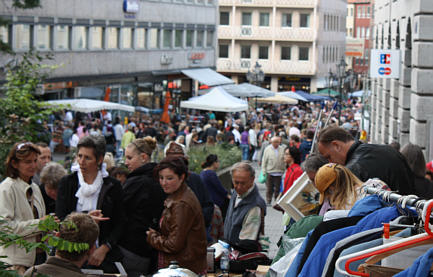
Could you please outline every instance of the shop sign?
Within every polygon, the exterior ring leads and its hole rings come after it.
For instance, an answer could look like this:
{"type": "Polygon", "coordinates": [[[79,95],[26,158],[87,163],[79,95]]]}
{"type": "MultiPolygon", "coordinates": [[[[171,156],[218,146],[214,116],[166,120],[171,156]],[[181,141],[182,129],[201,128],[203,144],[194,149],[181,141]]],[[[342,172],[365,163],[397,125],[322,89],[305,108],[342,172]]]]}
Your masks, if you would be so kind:
{"type": "Polygon", "coordinates": [[[160,60],[160,64],[163,65],[168,65],[172,63],[173,59],[173,57],[167,54],[162,54],[160,60]]]}
{"type": "Polygon", "coordinates": [[[139,10],[139,0],[124,0],[123,5],[123,11],[126,13],[134,13],[134,14],[138,12],[139,10]]]}
{"type": "Polygon", "coordinates": [[[345,55],[348,56],[357,57],[361,57],[364,55],[364,51],[365,41],[366,40],[362,39],[346,38],[346,48],[345,55]]]}
{"type": "Polygon", "coordinates": [[[205,52],[193,52],[189,54],[188,59],[193,62],[191,63],[198,64],[205,58],[205,52]]]}
{"type": "Polygon", "coordinates": [[[375,78],[399,78],[400,60],[400,50],[393,50],[371,49],[370,77],[375,78]]]}

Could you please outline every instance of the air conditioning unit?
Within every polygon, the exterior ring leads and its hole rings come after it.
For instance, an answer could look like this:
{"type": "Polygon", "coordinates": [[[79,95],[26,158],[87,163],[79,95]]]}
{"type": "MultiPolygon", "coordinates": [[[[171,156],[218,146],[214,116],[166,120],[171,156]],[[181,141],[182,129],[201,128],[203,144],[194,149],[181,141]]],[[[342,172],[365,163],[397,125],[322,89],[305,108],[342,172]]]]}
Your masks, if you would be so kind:
{"type": "Polygon", "coordinates": [[[240,62],[241,68],[250,68],[251,66],[251,61],[249,60],[241,60],[241,64],[240,62]]]}
{"type": "Polygon", "coordinates": [[[252,28],[250,27],[242,27],[241,30],[241,35],[246,36],[251,36],[252,34],[252,28]]]}

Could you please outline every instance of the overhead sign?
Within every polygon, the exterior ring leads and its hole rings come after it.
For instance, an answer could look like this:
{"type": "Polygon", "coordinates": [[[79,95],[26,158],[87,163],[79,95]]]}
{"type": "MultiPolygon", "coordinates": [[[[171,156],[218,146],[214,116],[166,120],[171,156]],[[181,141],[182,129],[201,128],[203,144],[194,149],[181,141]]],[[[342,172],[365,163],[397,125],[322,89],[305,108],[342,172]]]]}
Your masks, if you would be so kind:
{"type": "Polygon", "coordinates": [[[123,8],[124,12],[129,13],[137,13],[139,10],[139,1],[137,0],[124,0],[123,4],[123,8]]]}
{"type": "Polygon", "coordinates": [[[370,70],[370,77],[375,78],[399,78],[400,60],[400,50],[393,50],[371,49],[370,70]]]}
{"type": "Polygon", "coordinates": [[[346,48],[345,55],[348,56],[357,57],[361,57],[364,55],[364,51],[365,39],[347,38],[346,39],[346,48]]]}

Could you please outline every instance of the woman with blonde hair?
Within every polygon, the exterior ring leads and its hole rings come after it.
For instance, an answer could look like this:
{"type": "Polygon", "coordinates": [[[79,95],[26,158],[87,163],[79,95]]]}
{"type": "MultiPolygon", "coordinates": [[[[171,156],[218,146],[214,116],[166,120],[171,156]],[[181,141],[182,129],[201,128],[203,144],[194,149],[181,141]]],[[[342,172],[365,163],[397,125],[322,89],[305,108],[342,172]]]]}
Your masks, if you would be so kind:
{"type": "Polygon", "coordinates": [[[154,179],[153,172],[156,164],[151,162],[151,156],[156,147],[156,140],[148,135],[147,137],[136,139],[129,144],[125,150],[125,163],[130,172],[123,186],[124,195],[123,204],[126,214],[126,221],[122,236],[119,241],[120,248],[124,257],[123,264],[129,276],[139,276],[142,274],[147,275],[157,268],[151,268],[157,264],[157,253],[146,241],[146,232],[150,227],[154,228],[158,226],[164,206],[165,195],[157,180],[154,179]]]}
{"type": "Polygon", "coordinates": [[[341,165],[333,163],[328,163],[320,168],[317,172],[315,178],[315,185],[320,193],[319,203],[322,207],[318,215],[323,215],[329,210],[349,210],[359,198],[359,190],[364,183],[358,178],[347,168],[341,165]]]}

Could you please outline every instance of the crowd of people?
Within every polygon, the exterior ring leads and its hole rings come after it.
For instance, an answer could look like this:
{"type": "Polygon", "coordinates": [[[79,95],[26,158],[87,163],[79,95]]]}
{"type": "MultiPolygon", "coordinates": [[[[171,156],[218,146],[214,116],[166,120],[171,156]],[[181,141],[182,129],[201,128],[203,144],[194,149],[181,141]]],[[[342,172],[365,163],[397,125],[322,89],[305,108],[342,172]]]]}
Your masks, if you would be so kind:
{"type": "Polygon", "coordinates": [[[244,252],[262,251],[261,239],[264,235],[264,223],[267,207],[275,204],[305,172],[320,193],[318,215],[325,215],[331,211],[348,210],[361,198],[359,189],[368,179],[377,178],[391,189],[402,194],[414,194],[427,199],[433,198],[432,173],[419,146],[408,144],[399,151],[394,146],[370,144],[360,141],[358,122],[354,120],[355,106],[343,110],[344,124],[339,128],[332,121],[326,129],[317,117],[322,108],[329,114],[332,106],[308,104],[301,107],[280,106],[227,115],[220,120],[212,111],[200,120],[198,115],[173,115],[170,124],[162,124],[148,116],[121,121],[117,116],[113,122],[110,114],[89,115],[67,113],[53,115],[50,121],[42,125],[37,143],[20,142],[11,147],[6,163],[6,177],[0,185],[0,216],[4,217],[13,232],[35,243],[40,237],[36,223],[53,214],[60,220],[69,220],[77,225],[79,232],[72,235],[70,230],[61,230],[60,236],[72,241],[89,243],[90,249],[77,253],[58,252],[47,260],[46,253],[34,250],[27,252],[17,246],[1,247],[0,252],[3,260],[19,273],[31,277],[34,272],[56,276],[80,276],[80,268],[101,269],[109,273],[118,272],[114,262],[121,262],[130,276],[152,273],[176,260],[180,266],[199,274],[206,274],[206,248],[221,239],[244,252]],[[217,154],[206,155],[200,175],[188,169],[188,151],[197,145],[214,145],[223,143],[237,145],[242,152],[242,161],[232,165],[231,172],[232,187],[224,187],[218,177],[219,162],[217,154]],[[260,196],[255,180],[256,173],[250,161],[257,161],[266,184],[266,200],[260,196]],[[51,161],[53,152],[71,153],[71,161],[64,166],[51,161]],[[317,135],[317,148],[313,143],[316,127],[323,127],[317,135]]]}

